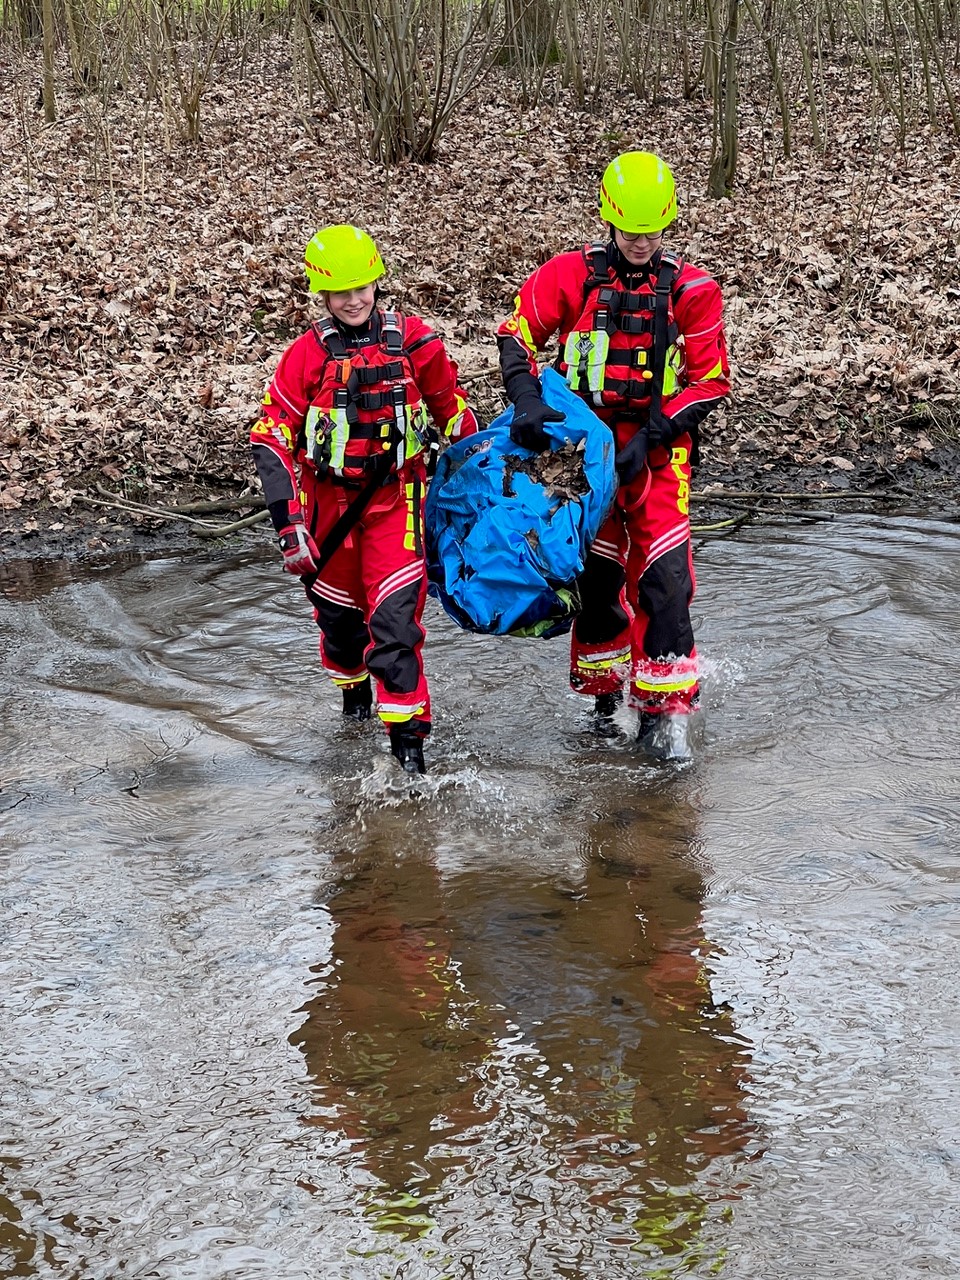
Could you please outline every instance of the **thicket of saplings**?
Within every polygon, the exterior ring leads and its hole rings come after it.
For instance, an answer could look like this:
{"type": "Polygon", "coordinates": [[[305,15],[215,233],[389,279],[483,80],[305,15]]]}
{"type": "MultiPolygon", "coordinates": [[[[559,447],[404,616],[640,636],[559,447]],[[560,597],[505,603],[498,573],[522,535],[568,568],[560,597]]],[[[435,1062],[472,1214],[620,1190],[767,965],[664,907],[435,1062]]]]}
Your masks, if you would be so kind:
{"type": "MultiPolygon", "coordinates": [[[[465,98],[494,73],[527,106],[560,88],[586,106],[612,86],[624,86],[642,98],[701,97],[714,105],[709,194],[720,196],[736,184],[739,119],[743,100],[765,107],[781,153],[788,156],[799,138],[819,149],[827,145],[831,113],[845,97],[857,115],[873,113],[903,145],[910,130],[926,122],[960,133],[955,71],[960,61],[960,0],[286,0],[0,0],[0,32],[4,42],[43,62],[42,106],[47,121],[55,121],[63,93],[76,90],[107,105],[119,85],[160,103],[171,125],[189,142],[202,140],[204,94],[227,66],[232,77],[258,65],[283,42],[293,110],[311,110],[319,100],[350,108],[371,157],[386,162],[434,159],[438,141],[465,98]]],[[[36,108],[37,85],[17,90],[36,108]]]]}

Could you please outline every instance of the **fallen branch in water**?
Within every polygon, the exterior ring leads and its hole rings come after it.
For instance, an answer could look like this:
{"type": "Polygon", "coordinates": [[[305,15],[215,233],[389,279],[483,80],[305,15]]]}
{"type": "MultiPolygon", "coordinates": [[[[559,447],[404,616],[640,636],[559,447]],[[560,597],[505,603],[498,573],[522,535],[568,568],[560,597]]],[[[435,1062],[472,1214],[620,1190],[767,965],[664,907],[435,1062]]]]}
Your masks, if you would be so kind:
{"type": "Polygon", "coordinates": [[[742,515],[703,525],[691,525],[691,533],[707,533],[721,530],[738,528],[752,519],[754,514],[752,511],[747,511],[742,515]]]}
{"type": "Polygon", "coordinates": [[[178,520],[191,524],[212,528],[206,522],[183,514],[126,501],[103,498],[97,498],[87,494],[75,493],[73,496],[74,500],[100,507],[104,507],[128,513],[141,515],[160,520],[178,520]]]}
{"type": "Polygon", "coordinates": [[[76,493],[73,498],[82,502],[161,520],[178,520],[189,524],[198,536],[211,538],[223,536],[249,527],[269,518],[269,513],[265,507],[237,521],[226,524],[213,524],[185,513],[183,508],[154,507],[124,499],[106,489],[97,482],[96,489],[105,497],[95,498],[91,495],[76,493]]]}
{"type": "Polygon", "coordinates": [[[734,499],[735,500],[762,500],[815,501],[845,500],[883,501],[883,494],[874,495],[859,491],[815,492],[786,492],[766,490],[711,490],[693,491],[690,499],[702,501],[734,499]]]}
{"type": "Polygon", "coordinates": [[[224,536],[231,533],[242,530],[269,519],[269,511],[265,508],[239,520],[225,525],[196,527],[194,531],[199,537],[213,537],[224,536]]]}
{"type": "Polygon", "coordinates": [[[181,504],[173,504],[164,508],[169,511],[200,514],[205,513],[213,513],[229,511],[252,507],[259,509],[265,509],[265,504],[262,495],[252,494],[218,499],[213,499],[181,504]]]}

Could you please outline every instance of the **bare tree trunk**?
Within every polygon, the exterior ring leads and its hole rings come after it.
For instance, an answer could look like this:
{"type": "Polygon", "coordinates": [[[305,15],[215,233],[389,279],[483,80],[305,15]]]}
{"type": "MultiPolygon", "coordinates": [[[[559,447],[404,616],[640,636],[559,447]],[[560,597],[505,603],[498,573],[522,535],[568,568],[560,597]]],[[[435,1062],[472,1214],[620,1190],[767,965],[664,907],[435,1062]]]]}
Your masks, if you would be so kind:
{"type": "Polygon", "coordinates": [[[739,131],[739,90],[737,56],[737,46],[739,31],[739,0],[727,0],[726,22],[721,43],[721,55],[718,69],[719,81],[714,94],[714,123],[713,148],[707,194],[713,198],[721,198],[730,193],[735,184],[738,159],[739,131]]]}
{"type": "MultiPolygon", "coordinates": [[[[29,42],[41,36],[43,27],[41,0],[16,0],[10,5],[10,10],[14,16],[15,23],[19,30],[21,38],[24,42],[29,42]]],[[[6,10],[4,14],[5,20],[7,15],[6,10]]]]}
{"type": "Polygon", "coordinates": [[[794,0],[788,0],[787,9],[791,26],[799,49],[807,93],[812,142],[817,151],[822,151],[824,146],[817,102],[817,93],[809,44],[801,27],[794,0]]]}
{"type": "Polygon", "coordinates": [[[97,9],[97,0],[62,0],[66,25],[72,77],[76,87],[81,90],[95,90],[101,82],[102,70],[101,63],[103,44],[97,9]]]}
{"type": "Polygon", "coordinates": [[[935,34],[931,31],[927,16],[919,0],[913,0],[918,26],[917,34],[926,69],[928,55],[935,65],[944,90],[955,135],[960,133],[960,113],[938,45],[935,34]]]}
{"type": "Polygon", "coordinates": [[[506,36],[504,47],[504,59],[509,63],[536,69],[552,51],[555,58],[556,11],[554,0],[505,0],[504,9],[506,36]]]}
{"type": "Polygon", "coordinates": [[[338,94],[326,69],[323,64],[314,39],[311,21],[315,6],[308,0],[296,0],[296,17],[299,28],[302,34],[306,57],[309,84],[308,97],[312,104],[313,98],[313,81],[318,82],[330,103],[336,106],[338,94]]]}
{"type": "Polygon", "coordinates": [[[405,157],[427,162],[434,158],[439,137],[457,106],[500,55],[503,45],[499,24],[491,21],[493,5],[489,0],[342,0],[327,11],[343,55],[353,106],[370,121],[370,154],[389,164],[405,157]]]}
{"type": "Polygon", "coordinates": [[[42,0],[43,62],[43,80],[42,95],[45,120],[49,123],[55,122],[57,116],[54,83],[54,73],[55,31],[53,7],[53,0],[42,0]]]}
{"type": "MultiPolygon", "coordinates": [[[[203,49],[201,32],[195,29],[189,33],[193,38],[188,41],[184,40],[184,34],[174,26],[172,7],[166,0],[161,0],[160,25],[163,51],[177,90],[184,123],[184,133],[187,141],[194,142],[199,140],[201,132],[201,101],[209,82],[214,61],[230,17],[230,8],[223,7],[213,13],[213,29],[206,32],[207,48],[203,49]]],[[[197,10],[196,18],[203,16],[203,11],[197,10]]]]}
{"type": "Polygon", "coordinates": [[[772,31],[764,24],[753,0],[744,0],[750,18],[761,35],[767,55],[772,80],[777,97],[779,113],[781,118],[781,127],[784,156],[790,158],[792,151],[792,142],[790,110],[780,63],[777,42],[772,31]]]}

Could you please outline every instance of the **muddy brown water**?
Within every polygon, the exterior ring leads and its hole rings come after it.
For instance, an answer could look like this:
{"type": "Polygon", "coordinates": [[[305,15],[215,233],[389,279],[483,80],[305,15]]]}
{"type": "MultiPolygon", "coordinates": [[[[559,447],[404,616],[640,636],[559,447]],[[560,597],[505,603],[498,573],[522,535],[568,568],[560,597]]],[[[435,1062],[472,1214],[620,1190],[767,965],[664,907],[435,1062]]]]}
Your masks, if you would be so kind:
{"type": "Polygon", "coordinates": [[[696,627],[707,678],[696,762],[659,767],[638,756],[628,737],[599,742],[565,684],[566,642],[492,640],[459,632],[431,605],[428,656],[437,716],[426,780],[412,786],[395,770],[378,727],[342,724],[333,690],[320,678],[307,610],[268,549],[100,565],[9,563],[0,570],[0,895],[0,1277],[401,1280],[709,1276],[761,1280],[956,1277],[960,1252],[960,777],[958,732],[960,529],[947,523],[844,517],[826,525],[758,529],[700,547],[696,627]]]}

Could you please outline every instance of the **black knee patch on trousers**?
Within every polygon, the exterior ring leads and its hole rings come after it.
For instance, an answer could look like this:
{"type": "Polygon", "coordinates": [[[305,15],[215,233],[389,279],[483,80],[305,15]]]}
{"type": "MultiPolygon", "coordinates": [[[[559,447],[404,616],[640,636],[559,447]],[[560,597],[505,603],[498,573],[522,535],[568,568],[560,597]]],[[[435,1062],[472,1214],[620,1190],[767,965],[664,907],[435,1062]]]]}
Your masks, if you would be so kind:
{"type": "Polygon", "coordinates": [[[655,660],[669,655],[688,656],[693,650],[694,640],[688,605],[694,589],[689,566],[689,546],[686,542],[661,556],[650,565],[642,576],[638,585],[638,605],[649,619],[644,639],[644,653],[655,660]]]}
{"type": "Polygon", "coordinates": [[[326,654],[332,663],[346,671],[355,670],[363,665],[365,651],[369,643],[369,635],[362,611],[356,608],[338,605],[318,595],[313,594],[307,587],[307,595],[316,612],[317,623],[323,635],[326,654]]]}
{"type": "Polygon", "coordinates": [[[591,552],[587,556],[584,570],[577,582],[581,600],[581,610],[574,623],[575,637],[581,644],[594,645],[613,640],[629,625],[629,618],[620,603],[620,594],[625,581],[625,571],[618,562],[591,552]]]}
{"type": "Polygon", "coordinates": [[[420,666],[415,649],[423,641],[423,630],[415,619],[416,604],[420,591],[420,582],[414,582],[407,587],[390,594],[371,616],[369,625],[373,646],[367,657],[367,669],[382,681],[390,693],[412,693],[417,687],[420,677],[420,666]]]}

